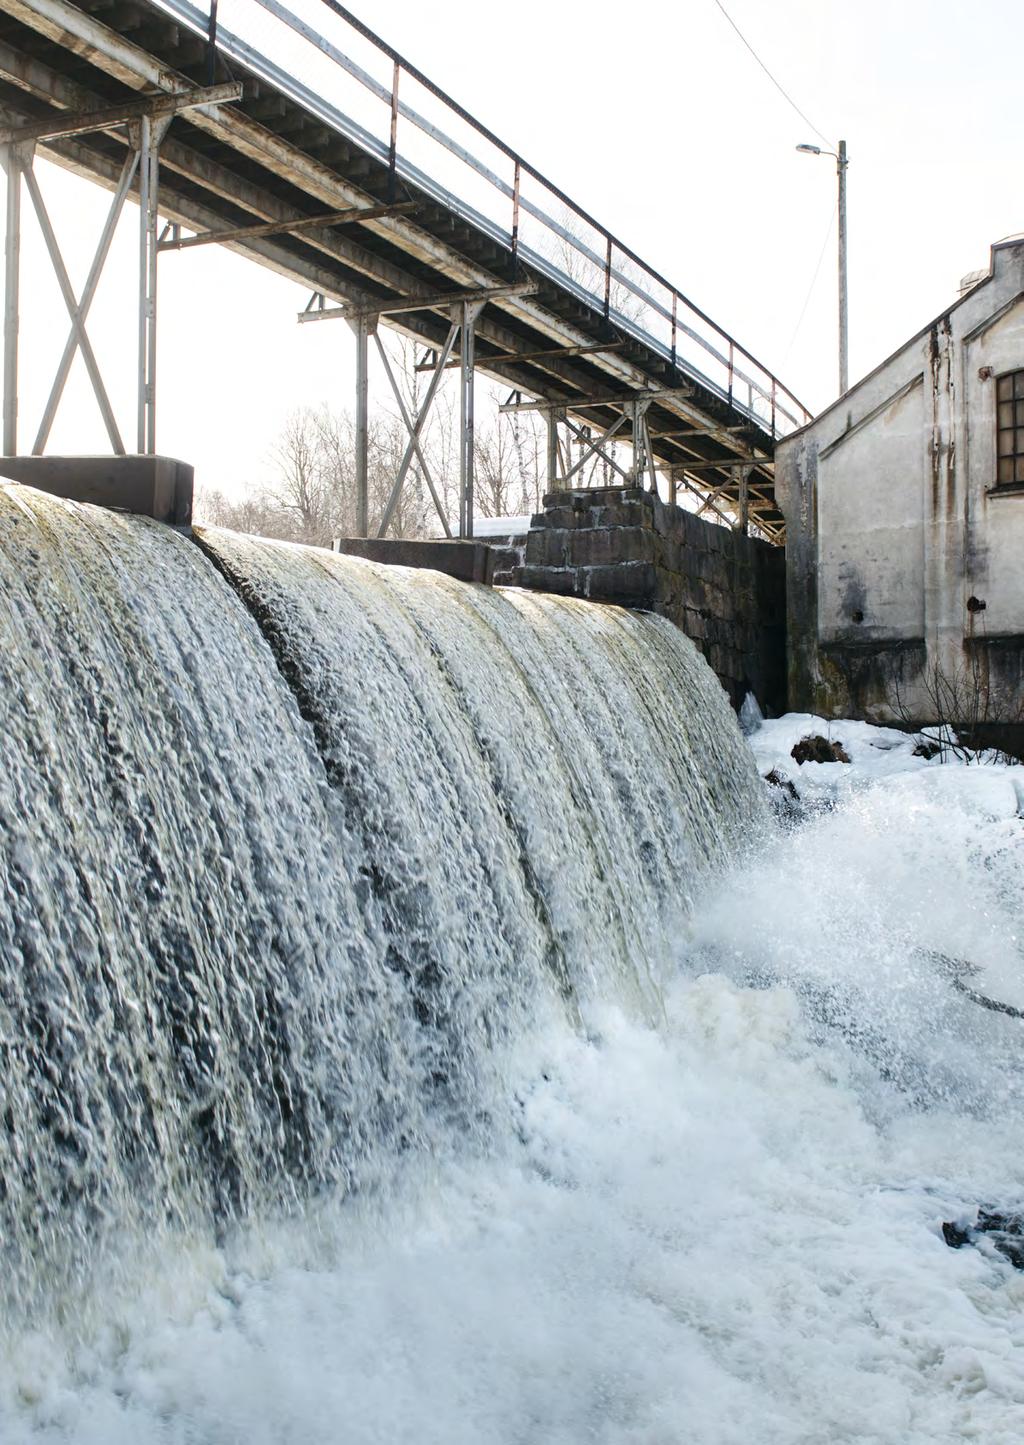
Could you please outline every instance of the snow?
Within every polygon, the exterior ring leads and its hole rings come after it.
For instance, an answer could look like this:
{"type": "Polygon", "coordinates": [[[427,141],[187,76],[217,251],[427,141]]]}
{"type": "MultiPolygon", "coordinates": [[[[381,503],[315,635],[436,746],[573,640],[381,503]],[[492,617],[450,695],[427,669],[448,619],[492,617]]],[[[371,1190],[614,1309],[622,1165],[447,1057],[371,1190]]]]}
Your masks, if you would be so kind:
{"type": "Polygon", "coordinates": [[[532,520],[530,514],[523,515],[489,518],[475,516],[473,524],[474,538],[480,540],[518,536],[524,536],[529,532],[532,520]]]}
{"type": "Polygon", "coordinates": [[[899,786],[909,806],[913,796],[946,800],[992,818],[1012,818],[1024,811],[1024,767],[1004,761],[993,749],[975,754],[968,763],[947,746],[931,758],[914,754],[921,743],[933,741],[930,732],[915,734],[853,720],[827,720],[809,713],[793,713],[765,721],[748,737],[762,777],[774,770],[780,777],[792,782],[804,803],[833,805],[880,783],[899,786]],[[797,743],[812,735],[841,743],[851,763],[796,763],[791,754],[797,743]]]}

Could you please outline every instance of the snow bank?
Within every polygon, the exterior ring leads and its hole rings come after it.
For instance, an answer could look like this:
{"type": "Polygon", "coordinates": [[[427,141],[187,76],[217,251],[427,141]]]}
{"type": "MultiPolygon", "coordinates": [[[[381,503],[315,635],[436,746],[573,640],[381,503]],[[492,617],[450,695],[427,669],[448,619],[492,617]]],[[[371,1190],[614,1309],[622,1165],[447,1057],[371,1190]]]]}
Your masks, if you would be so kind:
{"type": "Polygon", "coordinates": [[[928,734],[909,734],[899,730],[846,719],[830,721],[809,713],[791,713],[766,721],[748,738],[763,777],[773,770],[779,778],[792,783],[803,803],[832,806],[880,783],[900,788],[909,803],[913,797],[943,800],[992,819],[1011,818],[1024,813],[1024,767],[1002,761],[999,754],[991,750],[975,754],[968,764],[948,747],[929,758],[916,750],[933,741],[928,734]],[[796,763],[791,750],[804,738],[817,735],[841,744],[851,763],[796,763]]]}

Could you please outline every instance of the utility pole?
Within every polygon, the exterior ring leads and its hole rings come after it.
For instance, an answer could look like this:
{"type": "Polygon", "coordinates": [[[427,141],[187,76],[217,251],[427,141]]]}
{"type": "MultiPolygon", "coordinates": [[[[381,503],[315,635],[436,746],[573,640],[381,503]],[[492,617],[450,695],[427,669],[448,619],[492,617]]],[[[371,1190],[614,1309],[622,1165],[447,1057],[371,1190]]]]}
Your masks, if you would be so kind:
{"type": "Polygon", "coordinates": [[[837,163],[838,193],[838,285],[839,319],[839,395],[845,394],[849,385],[848,304],[847,223],[847,180],[848,158],[845,140],[839,140],[837,153],[818,146],[806,143],[797,145],[796,149],[802,153],[833,156],[837,163]]]}
{"type": "Polygon", "coordinates": [[[838,269],[839,299],[839,394],[846,394],[849,384],[848,293],[847,241],[847,188],[846,175],[848,163],[845,139],[838,142],[837,166],[838,182],[838,269]]]}

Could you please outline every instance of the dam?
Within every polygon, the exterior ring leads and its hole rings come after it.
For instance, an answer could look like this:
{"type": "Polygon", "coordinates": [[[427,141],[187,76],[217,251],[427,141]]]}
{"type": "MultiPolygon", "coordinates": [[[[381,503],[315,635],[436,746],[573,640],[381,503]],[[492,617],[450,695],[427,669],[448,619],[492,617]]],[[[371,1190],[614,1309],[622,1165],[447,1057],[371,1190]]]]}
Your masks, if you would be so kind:
{"type": "Polygon", "coordinates": [[[725,692],[693,643],[666,618],[211,530],[186,531],[0,483],[0,1240],[0,1441],[106,1445],[579,1441],[849,1439],[1011,1441],[1019,1414],[1019,1314],[1010,1265],[977,1249],[947,1250],[936,1222],[1020,1189],[1022,1083],[1016,1021],[977,1009],[936,974],[937,953],[956,948],[1015,969],[1024,834],[999,776],[976,807],[950,787],[909,793],[896,781],[793,827],[778,822],[725,692]]]}
{"type": "Polygon", "coordinates": [[[576,1016],[584,999],[612,990],[647,1020],[658,1017],[660,982],[651,965],[688,892],[764,808],[755,771],[716,683],[689,643],[666,622],[575,602],[464,586],[449,579],[228,534],[199,533],[198,544],[156,523],[57,500],[15,485],[0,490],[4,771],[0,809],[5,885],[0,923],[7,983],[7,1148],[4,1153],[3,1232],[13,1273],[42,1254],[73,1273],[101,1246],[104,1227],[168,1228],[306,1200],[320,1189],[360,1190],[395,1150],[427,1147],[433,1130],[456,1119],[471,1130],[508,1041],[545,1008],[576,1016]]]}

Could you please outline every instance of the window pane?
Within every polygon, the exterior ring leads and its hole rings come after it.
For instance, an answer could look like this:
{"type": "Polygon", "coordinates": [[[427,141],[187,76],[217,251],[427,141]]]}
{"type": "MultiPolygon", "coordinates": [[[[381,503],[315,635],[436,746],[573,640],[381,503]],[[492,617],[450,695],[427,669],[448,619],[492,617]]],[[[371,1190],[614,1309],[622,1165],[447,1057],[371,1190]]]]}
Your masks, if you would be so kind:
{"type": "Polygon", "coordinates": [[[1024,371],[1018,371],[1013,374],[1014,386],[1014,395],[1018,398],[1024,397],[1024,371]]]}
{"type": "Polygon", "coordinates": [[[1015,449],[1015,432],[1011,430],[1003,430],[998,433],[998,454],[1000,457],[1012,455],[1015,449]]]}
{"type": "Polygon", "coordinates": [[[998,471],[997,478],[999,483],[1005,483],[1013,480],[1013,475],[1014,465],[1012,457],[1000,458],[998,465],[998,471]]]}
{"type": "Polygon", "coordinates": [[[1015,481],[1024,483],[1024,457],[1018,457],[1015,462],[1015,481]]]}
{"type": "Polygon", "coordinates": [[[1018,426],[1024,426],[1024,401],[1016,401],[1014,405],[1015,407],[1015,424],[1018,426]]]}
{"type": "Polygon", "coordinates": [[[1014,423],[1014,403],[1011,402],[999,403],[998,410],[998,424],[1000,428],[1012,427],[1014,423]]]}
{"type": "Polygon", "coordinates": [[[1005,435],[1013,437],[1013,452],[1017,455],[1024,455],[1024,428],[1020,428],[1011,433],[1005,435]]]}
{"type": "Polygon", "coordinates": [[[1013,380],[1012,376],[1003,376],[998,380],[997,387],[997,397],[1000,402],[1012,398],[1013,380]]]}

